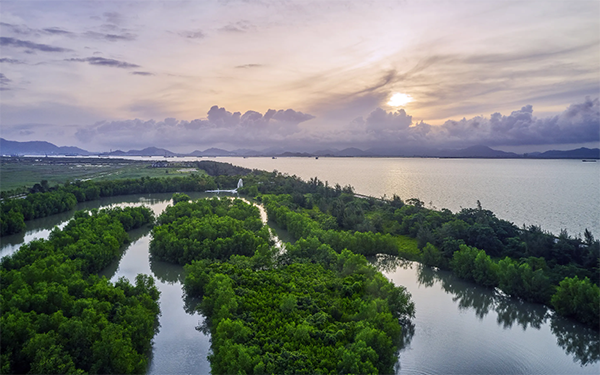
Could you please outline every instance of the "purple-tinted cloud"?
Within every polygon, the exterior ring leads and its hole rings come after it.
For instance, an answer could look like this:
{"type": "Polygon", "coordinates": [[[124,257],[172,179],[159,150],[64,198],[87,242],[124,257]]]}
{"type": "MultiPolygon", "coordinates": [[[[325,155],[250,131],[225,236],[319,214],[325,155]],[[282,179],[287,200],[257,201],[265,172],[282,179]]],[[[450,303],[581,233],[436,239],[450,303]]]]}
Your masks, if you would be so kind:
{"type": "Polygon", "coordinates": [[[0,73],[0,86],[6,86],[12,81],[6,77],[3,73],[0,73]]]}
{"type": "Polygon", "coordinates": [[[220,30],[225,32],[234,33],[244,33],[249,31],[255,29],[255,26],[251,23],[247,21],[242,20],[234,23],[231,23],[221,28],[220,30]]]}
{"type": "Polygon", "coordinates": [[[83,34],[83,35],[90,38],[97,39],[105,40],[113,42],[120,41],[132,41],[136,39],[137,35],[130,33],[115,34],[111,34],[89,31],[83,34]]]}
{"type": "Polygon", "coordinates": [[[87,62],[91,65],[95,65],[112,67],[129,69],[127,68],[137,68],[141,66],[134,64],[112,59],[110,59],[99,57],[89,57],[87,58],[75,58],[67,59],[64,61],[83,62],[87,62]]]}
{"type": "Polygon", "coordinates": [[[149,72],[139,71],[136,71],[129,73],[133,75],[148,76],[153,76],[154,74],[149,72]]]}
{"type": "Polygon", "coordinates": [[[0,63],[17,64],[24,64],[24,61],[15,59],[7,58],[0,58],[0,63]]]}
{"type": "Polygon", "coordinates": [[[121,24],[123,22],[123,18],[122,15],[117,12],[106,12],[102,14],[107,22],[112,24],[117,25],[121,24]]]}
{"type": "Polygon", "coordinates": [[[60,28],[54,27],[49,27],[51,28],[46,28],[42,29],[42,31],[49,34],[58,35],[66,35],[71,36],[75,34],[71,32],[60,28]]]}
{"type": "Polygon", "coordinates": [[[505,146],[600,142],[600,102],[598,98],[594,99],[587,98],[583,103],[571,105],[559,115],[545,118],[535,118],[532,105],[527,105],[507,116],[495,113],[489,117],[479,116],[469,119],[449,120],[440,126],[432,126],[422,122],[411,126],[412,120],[403,110],[395,113],[388,113],[379,108],[374,111],[368,116],[366,121],[361,118],[354,120],[351,125],[355,133],[362,134],[371,146],[384,143],[386,146],[399,145],[458,148],[481,144],[489,146],[505,146]]]}
{"type": "Polygon", "coordinates": [[[72,50],[68,49],[59,47],[50,46],[45,44],[32,43],[34,42],[7,37],[0,37],[0,46],[7,46],[19,48],[25,48],[31,50],[36,50],[44,52],[68,52],[72,50]]]}
{"type": "Polygon", "coordinates": [[[202,143],[223,143],[259,146],[261,142],[284,141],[288,137],[299,132],[298,124],[314,118],[314,116],[290,109],[284,110],[269,110],[264,115],[255,111],[248,111],[242,115],[240,112],[231,112],[214,105],[209,111],[205,120],[199,119],[191,121],[178,121],[172,118],[161,121],[149,120],[103,121],[88,127],[80,126],[75,135],[80,142],[110,144],[114,147],[143,146],[146,142],[153,144],[160,143],[173,146],[192,145],[202,143]],[[115,139],[122,143],[114,145],[115,139]]]}
{"type": "Polygon", "coordinates": [[[183,122],[169,117],[162,121],[137,119],[120,121],[102,121],[90,126],[78,126],[74,136],[81,142],[93,145],[96,149],[109,148],[123,148],[127,149],[152,145],[190,151],[200,147],[247,148],[283,147],[304,150],[333,147],[342,148],[348,147],[405,150],[428,148],[461,148],[477,145],[497,146],[552,145],[600,142],[600,99],[587,99],[581,103],[572,104],[557,116],[536,118],[532,106],[527,105],[507,115],[497,114],[446,121],[443,125],[435,126],[422,122],[414,122],[412,117],[403,110],[391,112],[378,108],[364,117],[357,118],[348,126],[334,131],[327,128],[327,121],[316,119],[312,115],[293,110],[269,110],[263,114],[256,111],[232,112],[214,105],[208,112],[206,118],[183,122]],[[298,126],[310,120],[310,126],[298,126]]]}
{"type": "Polygon", "coordinates": [[[198,30],[189,30],[185,31],[182,31],[178,33],[181,36],[188,39],[201,39],[205,37],[205,35],[202,31],[198,30]]]}

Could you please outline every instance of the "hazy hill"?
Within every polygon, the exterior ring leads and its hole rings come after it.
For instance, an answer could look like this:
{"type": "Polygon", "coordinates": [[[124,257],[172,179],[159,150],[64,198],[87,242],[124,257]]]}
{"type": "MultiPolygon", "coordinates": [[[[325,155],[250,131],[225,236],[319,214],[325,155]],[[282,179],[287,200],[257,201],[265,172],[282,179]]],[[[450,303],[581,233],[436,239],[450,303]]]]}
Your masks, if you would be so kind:
{"type": "Polygon", "coordinates": [[[20,155],[63,155],[67,154],[90,155],[91,153],[87,151],[76,147],[66,146],[60,147],[48,142],[42,141],[33,141],[25,142],[11,141],[1,138],[0,139],[0,153],[4,155],[11,155],[15,154],[20,155]]]}
{"type": "Polygon", "coordinates": [[[209,149],[202,151],[196,150],[191,153],[187,154],[187,155],[200,157],[203,156],[234,156],[237,154],[236,153],[229,151],[221,149],[215,148],[209,148],[209,149]]]}
{"type": "Polygon", "coordinates": [[[173,156],[178,155],[170,151],[162,148],[152,147],[148,147],[141,150],[130,150],[125,152],[120,150],[112,151],[107,153],[103,153],[103,155],[120,156],[173,156]]]}
{"type": "Polygon", "coordinates": [[[532,158],[562,158],[585,159],[600,159],[600,149],[596,148],[591,149],[583,147],[578,149],[564,151],[556,150],[552,150],[541,153],[537,152],[525,154],[525,157],[532,158]]]}
{"type": "Polygon", "coordinates": [[[480,145],[476,145],[464,149],[454,150],[440,150],[436,156],[444,157],[461,158],[517,158],[522,156],[515,153],[502,151],[493,149],[486,146],[480,145]]]}

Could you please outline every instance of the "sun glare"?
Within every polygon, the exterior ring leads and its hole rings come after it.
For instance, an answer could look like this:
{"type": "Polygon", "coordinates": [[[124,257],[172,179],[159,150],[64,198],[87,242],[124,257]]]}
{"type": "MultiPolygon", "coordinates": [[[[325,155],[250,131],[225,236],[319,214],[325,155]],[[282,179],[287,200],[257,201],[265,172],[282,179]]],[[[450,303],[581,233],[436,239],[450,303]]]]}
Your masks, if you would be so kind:
{"type": "Polygon", "coordinates": [[[410,95],[402,93],[396,93],[391,96],[391,97],[388,103],[387,104],[391,106],[396,107],[403,106],[413,101],[413,99],[410,95]]]}

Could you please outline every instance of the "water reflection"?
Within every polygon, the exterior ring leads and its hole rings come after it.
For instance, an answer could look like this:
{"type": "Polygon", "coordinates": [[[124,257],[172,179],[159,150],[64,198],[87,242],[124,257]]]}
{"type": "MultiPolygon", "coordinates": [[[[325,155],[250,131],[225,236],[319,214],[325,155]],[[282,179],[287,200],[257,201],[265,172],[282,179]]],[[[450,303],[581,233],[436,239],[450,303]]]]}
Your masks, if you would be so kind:
{"type": "Polygon", "coordinates": [[[418,263],[412,262],[396,256],[385,254],[380,254],[374,257],[366,257],[380,272],[387,273],[400,269],[412,269],[414,265],[418,265],[418,263]]]}
{"type": "Polygon", "coordinates": [[[119,255],[117,259],[113,260],[108,266],[99,273],[100,276],[105,276],[109,280],[113,279],[119,270],[120,264],[122,259],[128,251],[130,247],[143,237],[148,235],[150,231],[150,227],[146,226],[146,227],[137,228],[127,232],[130,240],[127,244],[123,246],[119,255]]]}
{"type": "MultiPolygon", "coordinates": [[[[427,288],[433,287],[435,283],[439,283],[444,291],[452,296],[452,300],[458,304],[460,310],[472,310],[481,321],[489,312],[495,312],[497,316],[497,324],[505,329],[510,329],[516,324],[524,331],[529,328],[540,330],[546,323],[550,324],[552,333],[557,339],[557,344],[569,355],[573,357],[574,362],[584,366],[598,362],[600,358],[600,335],[595,331],[569,319],[563,318],[552,312],[545,306],[531,303],[497,293],[492,289],[474,285],[459,279],[449,272],[445,271],[436,271],[417,263],[417,279],[419,284],[427,288]]],[[[384,260],[384,267],[389,267],[390,260],[384,260]]]]}
{"type": "MultiPolygon", "coordinates": [[[[399,269],[412,269],[414,263],[395,256],[385,254],[381,254],[375,257],[366,257],[380,272],[390,272],[399,269]]],[[[399,345],[399,352],[409,347],[415,334],[415,325],[413,321],[407,320],[401,322],[402,328],[402,334],[399,345]]]]}
{"type": "Polygon", "coordinates": [[[185,277],[185,271],[182,266],[175,264],[157,260],[150,255],[149,258],[150,268],[154,276],[159,280],[164,283],[171,284],[183,284],[185,277]]]}
{"type": "Polygon", "coordinates": [[[597,332],[590,330],[581,330],[578,324],[572,320],[557,316],[553,316],[550,323],[552,332],[557,338],[557,344],[563,348],[567,354],[572,355],[575,361],[582,366],[586,366],[600,361],[600,338],[597,332]]]}

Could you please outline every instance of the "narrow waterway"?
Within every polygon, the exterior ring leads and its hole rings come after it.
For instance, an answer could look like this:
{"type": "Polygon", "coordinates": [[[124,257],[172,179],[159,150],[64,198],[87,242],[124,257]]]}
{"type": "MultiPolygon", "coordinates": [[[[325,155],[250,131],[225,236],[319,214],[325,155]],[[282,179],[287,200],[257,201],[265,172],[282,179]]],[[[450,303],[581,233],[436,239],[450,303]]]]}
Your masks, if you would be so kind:
{"type": "MultiPolygon", "coordinates": [[[[555,317],[547,308],[498,295],[493,290],[467,283],[444,271],[434,271],[418,264],[387,257],[373,261],[396,285],[404,285],[412,295],[416,308],[413,331],[407,335],[405,347],[401,349],[397,372],[402,374],[600,374],[600,339],[598,333],[570,320],[555,317]]],[[[104,270],[102,274],[113,281],[123,276],[132,281],[138,273],[153,275],[160,292],[160,332],[154,337],[153,355],[148,372],[152,374],[206,374],[211,371],[207,358],[210,348],[210,338],[199,329],[205,319],[193,310],[197,301],[184,301],[182,283],[184,278],[183,267],[153,260],[149,256],[150,231],[146,227],[130,232],[131,244],[125,249],[122,257],[104,270]]],[[[73,211],[28,222],[28,232],[1,238],[0,256],[8,255],[17,250],[20,245],[35,238],[46,238],[54,226],[62,226],[74,215],[73,211]]],[[[148,205],[158,216],[170,202],[171,194],[144,195],[115,197],[78,205],[77,209],[88,209],[119,205],[148,205]]],[[[290,239],[283,230],[274,227],[276,233],[284,242],[290,239]]],[[[211,196],[203,193],[188,193],[193,199],[211,196]]]]}

